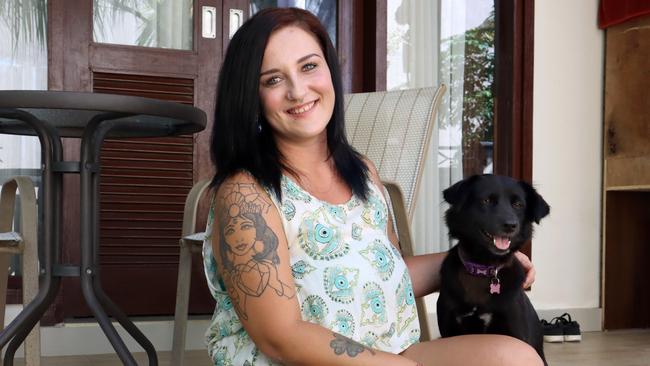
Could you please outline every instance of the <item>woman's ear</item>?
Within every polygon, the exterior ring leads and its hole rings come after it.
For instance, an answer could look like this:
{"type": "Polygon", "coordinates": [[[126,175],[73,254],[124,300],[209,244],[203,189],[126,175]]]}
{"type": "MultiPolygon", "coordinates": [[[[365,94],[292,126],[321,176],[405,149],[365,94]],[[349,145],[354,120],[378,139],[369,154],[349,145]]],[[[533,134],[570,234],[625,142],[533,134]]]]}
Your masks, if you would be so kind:
{"type": "Polygon", "coordinates": [[[523,181],[518,182],[523,188],[526,193],[526,214],[528,218],[538,224],[539,224],[540,220],[546,216],[550,213],[550,207],[540,194],[538,194],[534,187],[523,181]]]}

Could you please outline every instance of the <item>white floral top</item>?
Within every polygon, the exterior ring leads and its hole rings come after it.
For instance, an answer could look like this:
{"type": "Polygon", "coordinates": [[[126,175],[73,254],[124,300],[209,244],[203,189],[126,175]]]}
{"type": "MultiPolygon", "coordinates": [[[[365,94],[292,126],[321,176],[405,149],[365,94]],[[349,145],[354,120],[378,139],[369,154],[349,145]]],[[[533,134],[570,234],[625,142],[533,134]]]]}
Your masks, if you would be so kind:
{"type": "MultiPolygon", "coordinates": [[[[367,203],[354,196],[345,204],[333,205],[315,198],[286,176],[282,176],[282,202],[277,202],[275,195],[271,196],[281,215],[288,242],[292,272],[295,282],[297,299],[301,307],[303,319],[323,326],[372,348],[394,353],[399,353],[420,339],[420,330],[411,281],[402,257],[390,242],[386,233],[388,209],[382,193],[377,186],[371,183],[367,203]]],[[[211,324],[206,334],[208,350],[215,365],[275,365],[260,353],[242,326],[221,281],[218,277],[210,239],[214,216],[214,207],[208,218],[208,235],[203,245],[204,267],[210,290],[217,303],[211,324]]]]}

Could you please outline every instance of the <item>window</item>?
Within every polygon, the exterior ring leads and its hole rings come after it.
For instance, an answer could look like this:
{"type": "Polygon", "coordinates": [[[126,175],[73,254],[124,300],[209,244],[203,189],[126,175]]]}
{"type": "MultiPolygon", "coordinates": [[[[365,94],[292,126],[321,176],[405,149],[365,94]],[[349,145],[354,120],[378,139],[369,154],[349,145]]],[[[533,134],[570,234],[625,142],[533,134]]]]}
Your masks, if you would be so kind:
{"type": "Polygon", "coordinates": [[[126,2],[118,0],[93,0],[93,38],[95,42],[146,47],[153,47],[186,50],[193,50],[193,0],[172,0],[158,1],[136,0],[126,2]]]}
{"type": "Polygon", "coordinates": [[[434,134],[424,172],[413,224],[415,242],[428,244],[417,249],[419,253],[440,251],[450,248],[443,219],[445,209],[441,194],[444,189],[462,178],[475,174],[486,173],[506,174],[521,179],[531,179],[532,148],[524,141],[531,140],[532,60],[532,47],[523,47],[532,42],[532,1],[510,0],[438,0],[425,2],[413,0],[387,0],[387,65],[386,76],[388,89],[413,88],[446,84],[448,89],[438,114],[438,134],[434,134]]]}

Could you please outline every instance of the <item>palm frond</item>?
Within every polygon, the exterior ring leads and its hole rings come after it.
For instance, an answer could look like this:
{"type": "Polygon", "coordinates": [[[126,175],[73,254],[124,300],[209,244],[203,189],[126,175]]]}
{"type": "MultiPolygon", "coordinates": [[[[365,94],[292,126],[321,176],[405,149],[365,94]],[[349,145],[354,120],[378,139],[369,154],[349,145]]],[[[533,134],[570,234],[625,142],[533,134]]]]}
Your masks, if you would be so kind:
{"type": "Polygon", "coordinates": [[[139,46],[149,46],[154,42],[155,34],[155,11],[160,0],[94,0],[94,6],[93,19],[95,26],[93,27],[95,34],[95,39],[101,39],[106,37],[102,32],[106,29],[106,24],[113,24],[119,19],[129,16],[134,17],[137,22],[141,24],[138,37],[135,43],[139,46]]]}
{"type": "Polygon", "coordinates": [[[20,42],[26,42],[38,44],[43,49],[46,45],[47,21],[47,5],[46,0],[3,0],[0,4],[0,20],[12,31],[11,35],[12,39],[12,50],[15,50],[20,42]]]}

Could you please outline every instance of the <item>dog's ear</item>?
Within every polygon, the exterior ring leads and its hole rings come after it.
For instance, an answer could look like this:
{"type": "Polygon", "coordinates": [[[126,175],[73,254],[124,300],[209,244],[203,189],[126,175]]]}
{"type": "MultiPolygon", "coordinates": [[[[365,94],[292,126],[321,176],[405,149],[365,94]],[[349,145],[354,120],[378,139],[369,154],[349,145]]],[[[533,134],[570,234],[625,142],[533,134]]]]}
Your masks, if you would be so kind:
{"type": "Polygon", "coordinates": [[[469,188],[472,182],[477,179],[477,176],[472,176],[454,184],[443,191],[443,196],[446,202],[453,206],[461,204],[468,195],[469,193],[469,188]]]}
{"type": "Polygon", "coordinates": [[[550,207],[540,194],[538,194],[534,187],[523,181],[518,182],[523,188],[526,194],[526,214],[528,218],[539,224],[540,220],[546,216],[550,213],[550,207]]]}
{"type": "Polygon", "coordinates": [[[446,202],[452,205],[458,204],[462,198],[464,193],[463,193],[467,185],[465,180],[460,180],[462,181],[457,182],[451,186],[443,190],[443,196],[446,202]]]}

